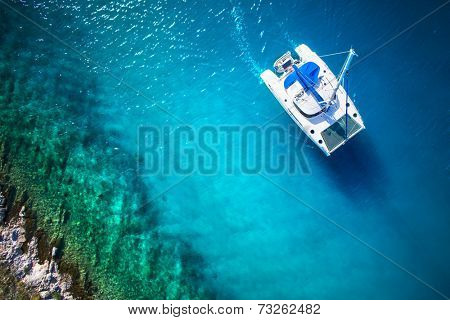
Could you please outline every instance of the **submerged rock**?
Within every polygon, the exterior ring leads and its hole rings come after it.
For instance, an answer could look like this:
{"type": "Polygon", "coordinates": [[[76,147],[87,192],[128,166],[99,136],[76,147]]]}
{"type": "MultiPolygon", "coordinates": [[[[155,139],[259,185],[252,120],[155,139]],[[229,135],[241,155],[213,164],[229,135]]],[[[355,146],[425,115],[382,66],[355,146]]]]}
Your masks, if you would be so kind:
{"type": "Polygon", "coordinates": [[[55,258],[57,256],[58,252],[58,248],[54,247],[52,249],[52,258],[55,258]]]}
{"type": "Polygon", "coordinates": [[[31,295],[38,295],[42,299],[50,299],[56,297],[63,299],[74,299],[70,291],[72,281],[70,276],[59,272],[58,265],[54,260],[57,252],[57,248],[52,248],[52,256],[50,259],[40,263],[38,253],[38,239],[34,235],[28,243],[27,250],[23,252],[22,247],[26,241],[25,230],[24,226],[26,221],[20,216],[16,219],[12,219],[8,224],[0,226],[0,263],[6,266],[16,279],[22,283],[31,293],[31,295]]]}
{"type": "Polygon", "coordinates": [[[25,217],[26,213],[25,206],[22,206],[21,211],[20,209],[19,216],[21,217],[25,217]]]}

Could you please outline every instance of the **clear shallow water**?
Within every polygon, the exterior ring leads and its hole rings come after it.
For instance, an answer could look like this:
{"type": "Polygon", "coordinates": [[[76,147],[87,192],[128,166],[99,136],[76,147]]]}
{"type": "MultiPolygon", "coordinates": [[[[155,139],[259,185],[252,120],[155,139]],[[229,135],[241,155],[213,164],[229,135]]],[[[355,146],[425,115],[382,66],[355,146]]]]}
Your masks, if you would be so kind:
{"type": "MultiPolygon", "coordinates": [[[[101,115],[80,131],[97,130],[104,133],[106,142],[131,158],[136,151],[136,128],[140,125],[178,125],[177,121],[157,108],[156,103],[195,127],[205,124],[262,124],[276,116],[282,109],[259,80],[259,73],[271,65],[280,54],[300,43],[306,43],[320,54],[346,50],[351,44],[363,56],[441,3],[410,3],[407,7],[382,1],[373,4],[353,2],[344,5],[329,1],[247,2],[179,1],[144,2],[56,2],[47,1],[33,9],[33,17],[73,47],[109,70],[104,71],[93,63],[80,62],[79,57],[68,49],[55,50],[54,60],[69,55],[72,60],[62,62],[68,74],[79,69],[79,79],[95,79],[95,99],[88,107],[101,115]],[[146,93],[147,99],[130,90],[126,83],[146,93]],[[119,76],[125,83],[113,78],[111,74],[119,76]]],[[[85,256],[84,262],[96,281],[112,291],[122,289],[130,279],[123,275],[130,267],[136,273],[133,284],[152,279],[144,265],[158,274],[177,274],[179,260],[186,269],[195,269],[175,286],[210,287],[216,297],[224,298],[440,298],[434,292],[259,176],[204,176],[194,175],[159,199],[157,219],[150,219],[148,212],[134,217],[126,229],[120,212],[129,212],[117,205],[116,218],[105,224],[93,224],[89,235],[80,226],[70,237],[75,244],[79,234],[84,239],[110,233],[117,235],[98,239],[91,250],[73,249],[73,256],[85,256]],[[167,250],[156,251],[164,258],[149,260],[147,253],[154,242],[153,230],[164,236],[161,243],[172,243],[167,250]],[[113,253],[116,258],[111,264],[125,260],[122,272],[92,260],[110,260],[113,253]],[[103,280],[111,274],[118,274],[113,283],[103,280]],[[182,249],[190,259],[179,257],[179,243],[182,249]],[[134,238],[125,244],[116,241],[124,238],[134,238]]],[[[449,65],[448,28],[445,23],[450,9],[444,9],[354,68],[350,77],[351,89],[368,129],[328,159],[311,146],[305,150],[312,175],[278,176],[275,181],[446,295],[450,293],[449,211],[448,151],[446,147],[448,128],[446,109],[449,65]]],[[[131,177],[124,175],[122,184],[115,185],[115,190],[131,197],[142,193],[149,197],[165,189],[175,178],[145,178],[146,187],[130,191],[131,177]]],[[[27,46],[31,56],[60,44],[24,23],[20,23],[41,46],[27,46]]],[[[132,166],[126,161],[113,161],[101,151],[93,157],[111,163],[111,171],[124,172],[132,166]]],[[[126,297],[156,297],[155,290],[124,290],[126,297]]],[[[100,164],[83,170],[111,181],[100,164]]],[[[326,61],[337,72],[344,57],[333,57],[326,61]]],[[[286,127],[292,122],[286,114],[273,121],[286,127]]],[[[161,292],[171,283],[171,276],[162,277],[161,292]]],[[[65,94],[71,96],[81,84],[75,83],[65,94]]],[[[112,210],[111,197],[99,202],[112,210]]],[[[47,125],[62,126],[62,120],[57,118],[47,125]]],[[[70,223],[76,224],[85,221],[74,215],[70,223]]],[[[31,14],[31,10],[22,4],[15,7],[31,14]]],[[[88,110],[83,109],[78,116],[82,119],[88,110]]],[[[2,7],[2,14],[13,14],[2,7]]],[[[140,205],[135,200],[130,208],[140,205]]]]}

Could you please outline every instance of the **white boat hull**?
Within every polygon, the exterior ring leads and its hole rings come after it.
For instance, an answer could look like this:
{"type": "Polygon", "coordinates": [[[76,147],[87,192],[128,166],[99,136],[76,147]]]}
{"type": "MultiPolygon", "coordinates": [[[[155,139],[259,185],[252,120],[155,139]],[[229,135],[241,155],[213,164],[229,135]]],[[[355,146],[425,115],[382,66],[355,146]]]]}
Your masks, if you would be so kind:
{"type": "MultiPolygon", "coordinates": [[[[351,98],[347,96],[347,94],[343,87],[339,85],[334,102],[328,109],[314,116],[306,116],[294,101],[299,90],[302,91],[300,84],[295,84],[291,88],[285,89],[284,81],[289,74],[284,74],[279,77],[269,69],[261,73],[261,77],[269,89],[290,116],[308,137],[328,156],[356,134],[365,128],[363,121],[351,98]],[[344,137],[342,132],[343,128],[346,128],[344,137]],[[347,113],[348,118],[344,117],[347,113]]],[[[325,101],[331,100],[338,82],[335,76],[322,59],[305,45],[300,45],[295,50],[302,61],[313,62],[320,67],[319,80],[316,90],[325,101]]],[[[304,93],[301,100],[303,110],[307,110],[318,107],[318,103],[311,94],[304,93]]]]}

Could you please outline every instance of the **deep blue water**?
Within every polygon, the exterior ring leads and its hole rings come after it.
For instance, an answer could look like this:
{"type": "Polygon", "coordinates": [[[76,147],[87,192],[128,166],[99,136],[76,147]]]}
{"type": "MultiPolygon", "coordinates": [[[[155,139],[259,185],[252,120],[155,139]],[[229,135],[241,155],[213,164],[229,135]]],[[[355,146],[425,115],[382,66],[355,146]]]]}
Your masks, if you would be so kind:
{"type": "MultiPolygon", "coordinates": [[[[124,135],[116,144],[124,150],[136,153],[136,132],[139,125],[178,125],[177,121],[110,75],[114,74],[178,117],[195,127],[207,124],[263,124],[280,113],[281,107],[259,79],[259,73],[272,66],[274,59],[303,42],[320,54],[342,51],[354,46],[361,58],[435,8],[444,1],[362,1],[168,1],[46,1],[36,6],[40,23],[76,49],[108,69],[108,73],[92,63],[85,63],[86,67],[97,72],[102,102],[120,110],[122,115],[98,126],[118,128],[124,135]]],[[[450,4],[356,66],[350,74],[350,90],[368,128],[328,159],[310,144],[304,149],[311,171],[310,175],[281,175],[273,177],[274,181],[445,295],[450,296],[450,200],[448,130],[448,115],[450,58],[449,32],[450,4]]],[[[164,210],[160,229],[189,243],[205,260],[204,278],[214,287],[220,298],[275,299],[338,299],[443,298],[434,291],[258,175],[224,175],[204,176],[195,174],[159,199],[164,210]]],[[[157,194],[180,177],[147,177],[150,192],[157,194]]],[[[326,59],[333,71],[338,72],[344,56],[326,59]]],[[[292,122],[287,114],[272,121],[287,128],[292,122]]],[[[60,44],[43,33],[42,39],[56,46],[60,44]]]]}

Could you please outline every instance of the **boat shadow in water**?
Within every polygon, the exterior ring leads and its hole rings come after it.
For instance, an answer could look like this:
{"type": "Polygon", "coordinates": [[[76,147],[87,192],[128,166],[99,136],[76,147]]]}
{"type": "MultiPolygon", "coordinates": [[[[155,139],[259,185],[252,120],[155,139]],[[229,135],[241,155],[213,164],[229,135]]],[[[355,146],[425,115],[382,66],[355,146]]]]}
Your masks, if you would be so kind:
{"type": "MultiPolygon", "coordinates": [[[[368,135],[363,133],[359,136],[355,137],[334,153],[329,157],[324,158],[319,152],[314,152],[313,158],[320,158],[319,163],[329,174],[331,180],[335,183],[337,188],[346,196],[353,200],[361,200],[365,203],[370,202],[378,202],[386,199],[387,193],[384,186],[389,184],[383,162],[377,153],[376,148],[368,135]]],[[[315,162],[319,159],[314,159],[315,162]]]]}

